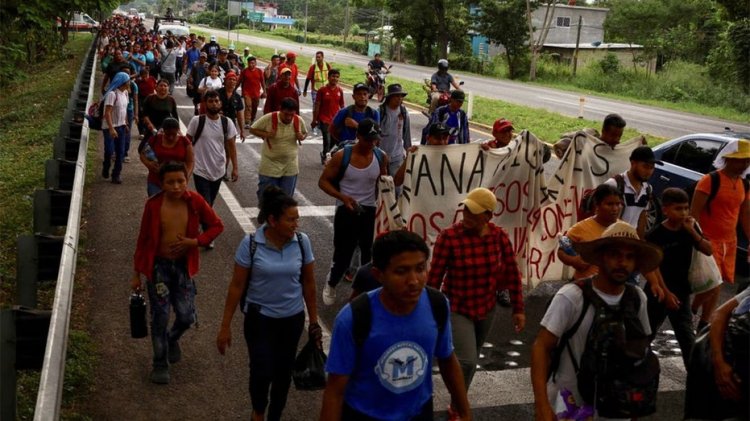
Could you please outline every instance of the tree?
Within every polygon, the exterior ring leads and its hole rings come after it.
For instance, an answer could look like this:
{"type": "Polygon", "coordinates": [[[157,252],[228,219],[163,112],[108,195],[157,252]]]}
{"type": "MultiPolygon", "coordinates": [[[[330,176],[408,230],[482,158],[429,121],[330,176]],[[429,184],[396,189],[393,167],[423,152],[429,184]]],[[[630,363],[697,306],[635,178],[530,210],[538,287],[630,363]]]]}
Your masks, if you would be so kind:
{"type": "Polygon", "coordinates": [[[476,25],[476,30],[494,43],[503,45],[508,65],[509,76],[512,80],[521,75],[522,70],[520,67],[529,52],[525,44],[528,39],[528,27],[525,21],[526,0],[482,0],[480,4],[481,10],[477,16],[476,25]]]}
{"type": "Polygon", "coordinates": [[[535,41],[534,36],[534,29],[532,21],[532,11],[536,9],[538,5],[537,1],[526,0],[526,11],[527,23],[529,30],[528,34],[529,38],[529,46],[531,54],[531,60],[529,72],[529,79],[533,82],[536,78],[536,64],[544,44],[552,22],[554,18],[554,13],[556,6],[556,2],[547,3],[544,18],[542,22],[542,26],[535,41]]]}

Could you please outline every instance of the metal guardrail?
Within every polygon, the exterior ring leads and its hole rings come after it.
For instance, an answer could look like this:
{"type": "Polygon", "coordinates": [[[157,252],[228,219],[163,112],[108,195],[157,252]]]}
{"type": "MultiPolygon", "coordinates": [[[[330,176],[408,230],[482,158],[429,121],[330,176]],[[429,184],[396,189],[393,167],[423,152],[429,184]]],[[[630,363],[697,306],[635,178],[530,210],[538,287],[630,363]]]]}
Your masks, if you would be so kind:
{"type": "MultiPolygon", "coordinates": [[[[68,215],[55,291],[55,297],[52,309],[34,417],[34,421],[59,420],[60,414],[67,348],[74,279],[78,250],[79,235],[86,170],[89,131],[88,122],[84,118],[82,127],[77,159],[68,215]]],[[[85,109],[86,111],[92,102],[95,84],[97,56],[95,47],[96,37],[81,68],[82,73],[89,61],[93,61],[85,109]]]]}

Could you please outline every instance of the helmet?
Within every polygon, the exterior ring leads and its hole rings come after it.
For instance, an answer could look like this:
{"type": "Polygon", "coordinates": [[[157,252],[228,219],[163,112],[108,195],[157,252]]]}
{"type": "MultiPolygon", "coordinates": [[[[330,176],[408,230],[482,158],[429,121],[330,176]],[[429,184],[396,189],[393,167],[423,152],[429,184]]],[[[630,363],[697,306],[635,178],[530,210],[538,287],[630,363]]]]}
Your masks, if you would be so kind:
{"type": "Polygon", "coordinates": [[[444,59],[440,59],[437,64],[438,64],[438,69],[443,70],[447,70],[449,66],[449,64],[448,60],[444,59]]]}

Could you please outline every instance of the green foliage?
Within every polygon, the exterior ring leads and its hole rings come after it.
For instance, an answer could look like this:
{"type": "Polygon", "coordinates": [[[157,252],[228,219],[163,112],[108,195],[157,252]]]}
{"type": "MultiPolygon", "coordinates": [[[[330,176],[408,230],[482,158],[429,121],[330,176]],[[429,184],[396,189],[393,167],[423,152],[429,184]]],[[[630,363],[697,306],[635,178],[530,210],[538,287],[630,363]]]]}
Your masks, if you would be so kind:
{"type": "Polygon", "coordinates": [[[505,0],[501,1],[491,0],[482,0],[480,4],[481,10],[476,20],[476,28],[478,32],[484,35],[493,42],[504,45],[509,78],[514,79],[527,72],[528,68],[523,65],[529,52],[526,44],[528,40],[528,26],[526,22],[526,0],[505,0]]]}
{"type": "Polygon", "coordinates": [[[736,75],[736,80],[746,94],[750,94],[750,18],[746,18],[732,23],[728,31],[728,37],[732,47],[732,58],[731,63],[735,69],[736,75]]]}
{"type": "Polygon", "coordinates": [[[620,63],[616,55],[612,53],[608,53],[603,59],[598,62],[600,68],[604,74],[610,75],[618,73],[620,69],[620,63]]]}

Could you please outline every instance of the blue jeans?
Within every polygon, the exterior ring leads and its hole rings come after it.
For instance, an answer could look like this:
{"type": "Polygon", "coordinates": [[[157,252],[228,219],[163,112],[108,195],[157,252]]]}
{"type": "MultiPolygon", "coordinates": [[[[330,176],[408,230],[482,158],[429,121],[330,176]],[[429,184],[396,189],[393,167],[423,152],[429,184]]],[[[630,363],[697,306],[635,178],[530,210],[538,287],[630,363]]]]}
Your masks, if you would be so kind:
{"type": "Polygon", "coordinates": [[[187,262],[183,259],[177,261],[157,257],[155,260],[152,280],[146,283],[149,298],[151,317],[151,332],[153,348],[153,368],[159,368],[168,367],[167,355],[170,344],[174,344],[191,325],[195,320],[195,308],[194,304],[195,288],[193,280],[189,278],[187,271],[187,262]],[[175,320],[171,329],[167,330],[170,313],[170,307],[174,308],[175,320]],[[163,284],[166,291],[159,284],[163,284]]]}
{"type": "Polygon", "coordinates": [[[286,318],[273,318],[260,314],[259,306],[250,304],[244,323],[244,334],[248,349],[250,364],[249,389],[253,410],[259,413],[265,413],[268,406],[267,420],[272,421],[280,420],[287,400],[298,343],[304,327],[304,311],[286,318]],[[270,390],[270,406],[269,403],[269,388],[270,390]]]}
{"type": "Polygon", "coordinates": [[[297,175],[292,176],[272,177],[266,176],[259,174],[258,177],[258,188],[257,195],[259,204],[262,200],[262,193],[268,186],[273,185],[280,188],[288,195],[292,198],[296,187],[297,175]]]}
{"type": "Polygon", "coordinates": [[[102,130],[104,141],[104,158],[103,165],[104,169],[108,174],[111,164],[111,158],[114,153],[115,157],[115,164],[111,175],[113,179],[119,179],[122,169],[124,154],[125,140],[129,135],[125,125],[114,128],[117,134],[115,138],[111,136],[108,129],[102,130]]]}

